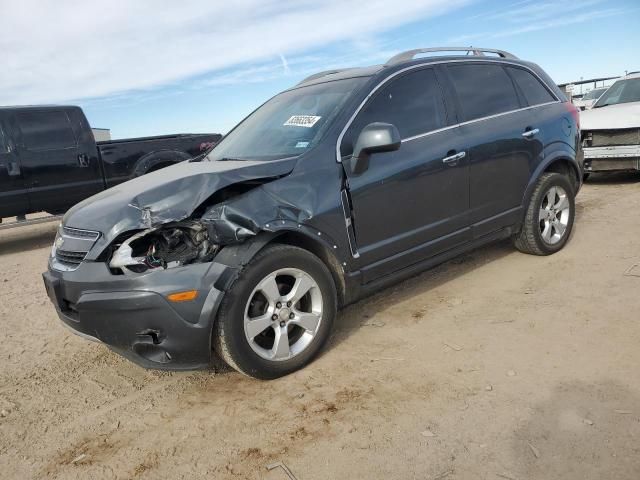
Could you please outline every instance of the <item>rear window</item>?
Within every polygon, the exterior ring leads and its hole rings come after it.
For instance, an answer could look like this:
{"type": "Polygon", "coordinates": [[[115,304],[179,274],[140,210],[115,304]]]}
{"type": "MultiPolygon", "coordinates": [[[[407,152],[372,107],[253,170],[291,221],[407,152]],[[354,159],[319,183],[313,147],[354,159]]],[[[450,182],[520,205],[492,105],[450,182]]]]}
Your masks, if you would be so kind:
{"type": "Polygon", "coordinates": [[[39,112],[31,112],[21,113],[17,115],[18,122],[22,137],[23,142],[25,147],[31,150],[48,150],[69,148],[76,146],[76,139],[70,122],[67,115],[64,111],[43,111],[39,112]]]}
{"type": "Polygon", "coordinates": [[[545,86],[531,73],[523,69],[514,67],[506,67],[522,93],[528,105],[532,106],[555,101],[555,99],[545,86]]]}
{"type": "Polygon", "coordinates": [[[447,66],[460,103],[464,121],[468,121],[497,114],[519,109],[520,105],[513,83],[501,65],[477,64],[478,65],[464,64],[447,66]]]}

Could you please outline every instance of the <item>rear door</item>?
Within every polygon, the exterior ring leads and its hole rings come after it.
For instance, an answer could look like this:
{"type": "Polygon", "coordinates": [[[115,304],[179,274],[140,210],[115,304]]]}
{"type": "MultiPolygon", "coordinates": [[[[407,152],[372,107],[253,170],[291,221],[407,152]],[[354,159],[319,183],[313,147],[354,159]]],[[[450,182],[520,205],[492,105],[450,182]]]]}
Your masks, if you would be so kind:
{"type": "Polygon", "coordinates": [[[72,124],[73,112],[61,109],[31,109],[18,112],[15,116],[15,121],[20,133],[19,154],[26,186],[29,190],[29,200],[33,211],[46,211],[52,213],[61,213],[76,203],[102,190],[102,178],[97,160],[86,147],[86,142],[81,138],[85,131],[81,124],[72,124]]]}
{"type": "Polygon", "coordinates": [[[360,265],[365,283],[382,275],[396,271],[462,243],[468,240],[469,174],[463,139],[457,127],[451,126],[454,121],[447,113],[443,90],[435,70],[430,67],[409,71],[387,82],[365,105],[347,131],[341,147],[353,211],[353,223],[360,265]],[[352,147],[363,128],[374,121],[395,124],[403,141],[398,151],[371,154],[368,170],[361,174],[354,174],[349,165],[352,147]],[[458,153],[465,154],[456,159],[458,153]]]}
{"type": "Polygon", "coordinates": [[[0,218],[28,213],[29,209],[27,192],[25,187],[18,157],[17,157],[14,144],[11,138],[10,131],[6,122],[4,121],[2,113],[0,111],[0,218]]]}
{"type": "Polygon", "coordinates": [[[501,63],[477,62],[448,64],[447,69],[451,83],[455,92],[462,124],[462,132],[469,144],[470,162],[470,218],[473,229],[473,236],[477,238],[518,222],[521,217],[523,196],[532,171],[541,159],[543,148],[540,130],[535,116],[518,94],[513,81],[501,63]]]}

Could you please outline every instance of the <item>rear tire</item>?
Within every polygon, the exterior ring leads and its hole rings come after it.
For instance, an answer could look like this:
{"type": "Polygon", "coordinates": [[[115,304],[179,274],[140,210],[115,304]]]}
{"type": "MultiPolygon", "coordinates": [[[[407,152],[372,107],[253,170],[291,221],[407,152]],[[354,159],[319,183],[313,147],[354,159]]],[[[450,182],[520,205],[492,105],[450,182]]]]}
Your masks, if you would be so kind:
{"type": "Polygon", "coordinates": [[[220,357],[230,366],[245,375],[261,379],[274,379],[291,373],[307,365],[317,354],[328,339],[337,310],[337,294],[332,276],[325,264],[316,256],[301,248],[287,245],[272,245],[263,249],[244,268],[223,299],[214,328],[213,341],[214,348],[220,357]]]}
{"type": "Polygon", "coordinates": [[[558,173],[550,172],[541,175],[530,198],[522,228],[514,241],[515,247],[522,252],[535,255],[550,255],[562,249],[570,237],[575,215],[575,203],[573,186],[566,176],[558,173]]]}

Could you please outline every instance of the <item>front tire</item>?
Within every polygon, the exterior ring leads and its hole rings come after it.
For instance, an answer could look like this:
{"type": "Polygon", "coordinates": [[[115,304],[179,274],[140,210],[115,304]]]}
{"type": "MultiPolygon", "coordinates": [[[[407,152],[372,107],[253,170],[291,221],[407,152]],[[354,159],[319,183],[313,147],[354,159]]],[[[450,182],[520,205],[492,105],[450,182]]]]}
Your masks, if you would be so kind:
{"type": "Polygon", "coordinates": [[[329,337],[337,309],[337,296],[334,281],[328,269],[320,259],[304,249],[287,245],[271,245],[260,251],[242,271],[223,299],[214,328],[213,348],[229,366],[246,375],[261,379],[274,379],[291,373],[305,366],[315,357],[329,337]]]}
{"type": "Polygon", "coordinates": [[[562,249],[570,236],[574,220],[575,208],[574,190],[568,178],[560,173],[549,172],[542,175],[538,180],[530,199],[522,229],[516,237],[514,243],[517,249],[525,253],[537,255],[550,255],[562,249]]]}

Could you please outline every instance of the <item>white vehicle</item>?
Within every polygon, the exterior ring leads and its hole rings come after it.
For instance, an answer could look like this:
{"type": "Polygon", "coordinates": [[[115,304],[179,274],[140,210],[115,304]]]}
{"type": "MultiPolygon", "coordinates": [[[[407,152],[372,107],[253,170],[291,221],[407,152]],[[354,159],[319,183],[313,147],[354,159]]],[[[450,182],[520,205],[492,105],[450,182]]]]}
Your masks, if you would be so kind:
{"type": "Polygon", "coordinates": [[[580,120],[582,135],[582,144],[584,152],[586,173],[602,171],[640,171],[640,71],[621,78],[614,83],[597,101],[591,110],[581,111],[580,120]]]}
{"type": "Polygon", "coordinates": [[[596,88],[591,90],[578,99],[573,99],[573,104],[581,110],[586,110],[592,108],[595,103],[600,97],[609,87],[603,87],[601,88],[596,88]]]}

